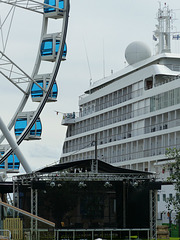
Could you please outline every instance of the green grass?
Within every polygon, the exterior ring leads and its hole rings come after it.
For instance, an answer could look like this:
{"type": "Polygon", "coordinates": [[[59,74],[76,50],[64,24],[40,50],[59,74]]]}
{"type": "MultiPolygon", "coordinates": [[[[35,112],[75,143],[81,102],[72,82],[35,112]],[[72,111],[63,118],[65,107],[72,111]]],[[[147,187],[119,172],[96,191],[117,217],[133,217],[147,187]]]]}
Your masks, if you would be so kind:
{"type": "MultiPolygon", "coordinates": [[[[180,240],[180,237],[170,237],[169,240],[180,240]]],[[[164,239],[161,238],[161,239],[159,239],[157,238],[157,240],[165,240],[165,238],[164,239]]],[[[166,239],[167,240],[167,239],[166,239]]]]}

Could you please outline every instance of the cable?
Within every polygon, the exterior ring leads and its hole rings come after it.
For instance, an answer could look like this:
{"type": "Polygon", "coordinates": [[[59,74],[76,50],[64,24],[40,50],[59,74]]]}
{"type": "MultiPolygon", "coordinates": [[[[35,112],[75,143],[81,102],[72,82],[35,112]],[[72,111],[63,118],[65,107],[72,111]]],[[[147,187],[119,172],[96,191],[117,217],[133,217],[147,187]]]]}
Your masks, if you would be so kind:
{"type": "Polygon", "coordinates": [[[90,64],[89,60],[86,46],[84,38],[83,39],[84,45],[86,56],[87,61],[88,65],[89,72],[90,76],[90,87],[92,84],[92,75],[91,71],[90,64]]]}
{"type": "Polygon", "coordinates": [[[92,143],[95,141],[92,142],[89,144],[78,150],[74,152],[70,155],[68,156],[71,156],[86,148],[89,146],[92,146],[92,143]]]}

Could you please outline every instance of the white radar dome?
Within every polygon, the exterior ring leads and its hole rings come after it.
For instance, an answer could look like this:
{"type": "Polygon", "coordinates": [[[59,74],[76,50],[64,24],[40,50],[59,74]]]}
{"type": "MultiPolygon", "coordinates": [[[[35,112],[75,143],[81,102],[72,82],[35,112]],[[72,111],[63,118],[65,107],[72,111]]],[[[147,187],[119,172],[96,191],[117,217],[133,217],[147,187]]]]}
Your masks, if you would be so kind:
{"type": "Polygon", "coordinates": [[[147,58],[151,57],[151,51],[149,47],[144,43],[143,42],[135,41],[128,45],[125,51],[125,57],[127,62],[131,65],[143,60],[147,59],[147,58]]]}

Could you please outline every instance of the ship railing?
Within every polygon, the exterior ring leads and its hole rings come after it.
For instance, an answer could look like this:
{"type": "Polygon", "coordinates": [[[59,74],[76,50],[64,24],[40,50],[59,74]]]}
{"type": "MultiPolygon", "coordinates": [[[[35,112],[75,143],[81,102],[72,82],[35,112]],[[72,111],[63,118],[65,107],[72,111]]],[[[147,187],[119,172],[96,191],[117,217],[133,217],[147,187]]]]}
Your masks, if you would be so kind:
{"type": "Polygon", "coordinates": [[[173,71],[180,71],[180,65],[169,64],[165,64],[165,66],[173,71]]]}
{"type": "Polygon", "coordinates": [[[90,94],[83,94],[79,96],[79,101],[80,101],[89,95],[90,94]]]}
{"type": "Polygon", "coordinates": [[[62,125],[65,124],[63,125],[70,124],[71,124],[75,122],[75,119],[79,117],[79,113],[77,112],[74,112],[70,113],[64,113],[63,116],[62,121],[62,125]]]}
{"type": "Polygon", "coordinates": [[[63,115],[63,119],[75,119],[77,117],[77,113],[75,112],[71,112],[73,113],[64,113],[63,115]]]}
{"type": "Polygon", "coordinates": [[[165,151],[164,147],[154,147],[150,149],[144,149],[142,152],[138,151],[131,153],[126,153],[119,156],[117,157],[119,158],[113,158],[113,156],[110,160],[112,164],[113,163],[117,162],[118,159],[121,162],[129,160],[139,159],[147,157],[157,156],[160,155],[164,155],[165,157],[165,151]]]}
{"type": "MultiPolygon", "coordinates": [[[[119,141],[133,137],[137,137],[137,136],[146,134],[153,133],[157,131],[161,131],[175,127],[179,127],[180,125],[180,119],[177,119],[173,120],[160,123],[162,122],[160,122],[155,124],[149,125],[149,121],[146,125],[146,126],[134,129],[128,129],[126,132],[116,133],[110,136],[106,136],[102,137],[98,140],[98,145],[107,144],[111,142],[118,141],[119,141]]],[[[64,153],[68,153],[78,150],[76,149],[81,149],[79,150],[86,148],[91,147],[91,141],[84,141],[80,143],[75,142],[67,147],[64,152],[64,153]]],[[[76,132],[77,135],[79,129],[76,132]]],[[[88,129],[91,130],[91,129],[92,128],[88,129]]],[[[95,130],[95,125],[94,128],[95,130]]]]}
{"type": "MultiPolygon", "coordinates": [[[[138,151],[125,153],[117,156],[115,156],[108,158],[109,162],[111,162],[111,164],[119,162],[123,162],[131,160],[147,158],[148,157],[161,156],[161,158],[165,156],[166,152],[166,149],[163,147],[155,147],[154,145],[154,147],[143,149],[143,151],[138,151]]],[[[176,143],[172,144],[171,144],[170,148],[174,148],[175,147],[179,149],[180,148],[180,144],[174,144],[176,143]]],[[[153,161],[155,160],[150,160],[153,161]]]]}
{"type": "MultiPolygon", "coordinates": [[[[124,114],[122,113],[115,117],[108,118],[104,120],[97,122],[90,123],[86,126],[78,126],[80,127],[75,130],[72,130],[72,135],[80,134],[80,133],[89,131],[106,126],[112,124],[116,123],[117,122],[122,121],[139,116],[145,114],[149,113],[150,109],[150,106],[146,106],[146,107],[141,108],[137,110],[131,111],[128,112],[124,114]]],[[[81,118],[81,114],[80,112],[80,116],[81,118]]]]}
{"type": "MultiPolygon", "coordinates": [[[[169,76],[168,78],[168,76],[165,78],[163,78],[159,80],[155,81],[155,82],[154,86],[157,87],[165,84],[171,82],[180,78],[180,74],[173,76],[169,76]]],[[[180,70],[180,66],[178,70],[179,72],[180,70]]]]}

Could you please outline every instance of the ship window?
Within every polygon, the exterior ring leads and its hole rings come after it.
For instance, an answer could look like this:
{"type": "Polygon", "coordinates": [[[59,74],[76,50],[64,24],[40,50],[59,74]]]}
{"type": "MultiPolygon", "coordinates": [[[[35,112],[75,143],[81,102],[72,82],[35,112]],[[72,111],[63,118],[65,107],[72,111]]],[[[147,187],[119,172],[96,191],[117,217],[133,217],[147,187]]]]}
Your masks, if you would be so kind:
{"type": "Polygon", "coordinates": [[[171,192],[169,195],[169,199],[172,200],[173,196],[171,192]]]}
{"type": "Polygon", "coordinates": [[[84,108],[84,115],[86,115],[86,108],[84,108]]]}
{"type": "Polygon", "coordinates": [[[163,201],[166,201],[166,194],[163,194],[163,201]]]}
{"type": "Polygon", "coordinates": [[[148,90],[153,88],[153,77],[148,77],[150,78],[145,79],[145,90],[148,90]]]}
{"type": "Polygon", "coordinates": [[[179,200],[179,194],[176,193],[176,200],[179,200]]]}
{"type": "Polygon", "coordinates": [[[92,106],[92,112],[96,111],[95,110],[95,106],[93,104],[92,106]]]}

